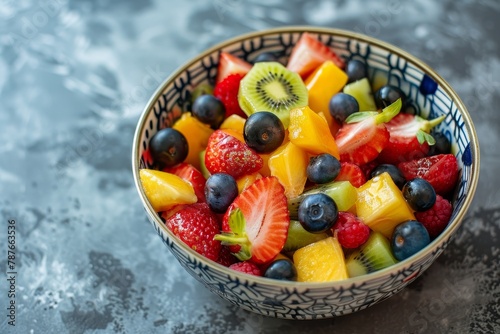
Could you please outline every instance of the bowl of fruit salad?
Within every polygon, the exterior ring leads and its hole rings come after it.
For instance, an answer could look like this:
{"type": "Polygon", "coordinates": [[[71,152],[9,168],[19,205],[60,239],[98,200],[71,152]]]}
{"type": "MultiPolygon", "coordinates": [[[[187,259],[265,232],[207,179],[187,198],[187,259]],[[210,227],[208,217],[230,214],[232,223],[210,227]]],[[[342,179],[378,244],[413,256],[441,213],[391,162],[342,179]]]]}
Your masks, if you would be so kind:
{"type": "Polygon", "coordinates": [[[479,177],[479,146],[474,127],[466,108],[449,84],[424,63],[401,49],[367,36],[342,30],[306,27],[284,27],[240,36],[216,45],[189,61],[163,82],[145,108],[139,120],[134,138],[132,160],[135,183],[147,215],[159,236],[185,269],[213,293],[247,310],[268,316],[290,319],[313,319],[334,317],[362,310],[395,294],[423,273],[444,250],[463,219],[474,195],[479,177]]]}

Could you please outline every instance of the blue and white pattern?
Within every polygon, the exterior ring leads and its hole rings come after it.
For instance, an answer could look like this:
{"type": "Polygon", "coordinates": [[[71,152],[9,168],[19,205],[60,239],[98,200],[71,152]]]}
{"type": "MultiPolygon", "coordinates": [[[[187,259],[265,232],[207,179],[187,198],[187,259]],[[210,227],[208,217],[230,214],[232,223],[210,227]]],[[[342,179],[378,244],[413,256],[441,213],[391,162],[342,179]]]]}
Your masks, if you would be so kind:
{"type": "MultiPolygon", "coordinates": [[[[309,31],[345,59],[356,58],[362,59],[370,66],[369,77],[375,88],[387,83],[400,87],[408,96],[415,113],[427,118],[433,118],[446,114],[444,122],[439,125],[439,130],[451,140],[454,153],[457,157],[461,170],[459,186],[456,192],[452,221],[445,232],[428,247],[417,255],[393,267],[362,277],[329,284],[282,283],[232,272],[218,264],[202,258],[183,244],[167,230],[159,216],[146,209],[153,225],[161,238],[186,270],[194,277],[217,295],[247,310],[269,316],[291,319],[311,319],[328,318],[362,310],[395,294],[425,271],[444,250],[458,227],[468,206],[478,180],[477,167],[473,163],[478,147],[468,113],[449,86],[424,65],[402,51],[360,35],[339,31],[310,28],[309,31]]],[[[280,29],[233,40],[207,52],[189,63],[165,82],[145,111],[136,134],[137,149],[135,158],[139,160],[139,168],[152,167],[142,158],[150,137],[161,128],[172,125],[182,112],[189,109],[190,93],[195,86],[203,82],[214,83],[220,51],[227,51],[250,62],[261,52],[273,51],[285,62],[301,33],[298,29],[280,29]]]]}

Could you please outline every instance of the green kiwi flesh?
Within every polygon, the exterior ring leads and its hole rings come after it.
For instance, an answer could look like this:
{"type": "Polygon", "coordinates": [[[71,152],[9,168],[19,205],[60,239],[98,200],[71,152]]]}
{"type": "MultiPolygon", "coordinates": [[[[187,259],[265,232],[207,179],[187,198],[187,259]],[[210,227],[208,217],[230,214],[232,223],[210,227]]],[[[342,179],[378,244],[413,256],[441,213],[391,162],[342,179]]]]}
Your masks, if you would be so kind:
{"type": "Polygon", "coordinates": [[[248,116],[259,111],[268,111],[278,115],[286,130],[289,124],[289,113],[291,109],[308,105],[308,91],[304,83],[298,74],[287,69],[281,64],[277,62],[261,62],[255,64],[252,68],[241,81],[239,90],[238,99],[241,108],[248,116]]]}
{"type": "Polygon", "coordinates": [[[350,277],[360,276],[366,274],[388,267],[397,263],[398,262],[393,256],[389,242],[381,233],[376,232],[372,232],[367,242],[358,249],[353,252],[347,259],[346,264],[347,270],[350,277]]]}
{"type": "Polygon", "coordinates": [[[284,252],[293,251],[306,246],[312,243],[319,241],[328,237],[328,233],[311,233],[305,230],[302,226],[299,221],[295,220],[291,220],[289,226],[287,238],[283,249],[284,252]]]}

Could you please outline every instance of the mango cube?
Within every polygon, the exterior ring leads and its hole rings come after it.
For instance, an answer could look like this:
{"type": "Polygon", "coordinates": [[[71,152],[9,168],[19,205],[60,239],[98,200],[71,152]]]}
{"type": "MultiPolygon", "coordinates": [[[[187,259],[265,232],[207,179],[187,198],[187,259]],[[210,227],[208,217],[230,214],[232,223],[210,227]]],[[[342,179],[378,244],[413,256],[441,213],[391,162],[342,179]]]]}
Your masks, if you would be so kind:
{"type": "Polygon", "coordinates": [[[174,174],[156,170],[144,169],[140,169],[139,172],[140,180],[144,190],[145,194],[153,208],[157,212],[165,211],[178,204],[191,204],[197,202],[197,197],[191,184],[174,174]]]}
{"type": "Polygon", "coordinates": [[[185,162],[192,164],[195,168],[200,169],[200,161],[199,157],[201,152],[205,149],[208,143],[208,139],[214,130],[211,129],[209,125],[203,123],[193,116],[189,112],[185,112],[174,124],[172,127],[180,132],[185,136],[188,143],[189,150],[185,162]]]}
{"type": "Polygon", "coordinates": [[[231,129],[239,133],[243,134],[244,126],[246,119],[236,114],[232,114],[223,121],[219,128],[222,129],[231,129]]]}
{"type": "Polygon", "coordinates": [[[303,192],[307,178],[307,166],[309,162],[309,157],[305,151],[291,142],[289,142],[276,149],[269,157],[268,164],[271,175],[277,177],[278,179],[285,189],[285,194],[287,198],[292,198],[296,197],[303,192]]]}
{"type": "Polygon", "coordinates": [[[339,155],[337,145],[325,118],[315,112],[307,106],[299,108],[295,108],[290,111],[289,140],[294,144],[300,147],[311,154],[316,155],[324,153],[328,153],[339,159],[339,155]]]}
{"type": "Polygon", "coordinates": [[[327,120],[329,126],[332,132],[336,132],[339,126],[329,112],[329,103],[332,96],[341,91],[347,82],[348,78],[347,74],[330,60],[328,60],[321,65],[305,80],[305,84],[308,90],[308,95],[309,107],[316,112],[323,112],[327,120]]]}
{"type": "Polygon", "coordinates": [[[297,272],[297,281],[302,282],[326,282],[347,279],[348,275],[346,267],[344,254],[341,246],[337,239],[332,236],[327,238],[313,243],[299,249],[293,254],[293,259],[297,272]]]}
{"type": "Polygon", "coordinates": [[[356,211],[359,218],[374,231],[380,232],[386,237],[390,239],[392,236],[394,228],[399,224],[407,220],[415,220],[413,212],[405,200],[400,189],[395,184],[389,174],[385,172],[373,178],[358,188],[358,197],[356,203],[356,211]]]}

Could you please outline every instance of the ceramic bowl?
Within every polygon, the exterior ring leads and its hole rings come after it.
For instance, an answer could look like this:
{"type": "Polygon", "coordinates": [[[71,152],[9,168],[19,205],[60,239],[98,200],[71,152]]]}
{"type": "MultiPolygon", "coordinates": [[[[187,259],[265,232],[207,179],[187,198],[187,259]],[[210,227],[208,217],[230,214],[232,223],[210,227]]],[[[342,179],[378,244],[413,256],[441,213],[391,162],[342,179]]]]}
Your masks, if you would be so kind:
{"type": "Polygon", "coordinates": [[[423,273],[444,250],[459,227],[472,201],[479,177],[479,149],[477,136],[470,116],[461,100],[446,81],[427,65],[405,51],[379,40],[356,33],[341,30],[306,27],[287,27],[246,34],[221,43],[205,51],[182,66],[163,82],[148,103],[139,119],[133,143],[132,165],[135,182],[141,201],[154,228],[164,243],[187,271],[213,293],[242,308],[262,315],[290,319],[318,319],[344,315],[365,309],[396,294],[423,273]],[[331,48],[344,59],[357,58],[364,60],[369,66],[369,79],[379,85],[386,83],[398,86],[407,94],[416,113],[426,118],[435,118],[441,115],[447,116],[438,129],[450,139],[461,170],[458,184],[453,201],[453,212],[451,220],[445,231],[423,250],[398,264],[374,273],[341,281],[322,283],[285,282],[242,274],[206,259],[188,247],[170,232],[149,203],[139,180],[139,169],[151,167],[143,157],[150,138],[161,128],[172,125],[182,112],[189,109],[190,92],[198,85],[205,82],[214,83],[220,51],[226,51],[251,62],[262,52],[273,52],[281,56],[281,60],[285,63],[295,43],[306,30],[331,48]]]}

